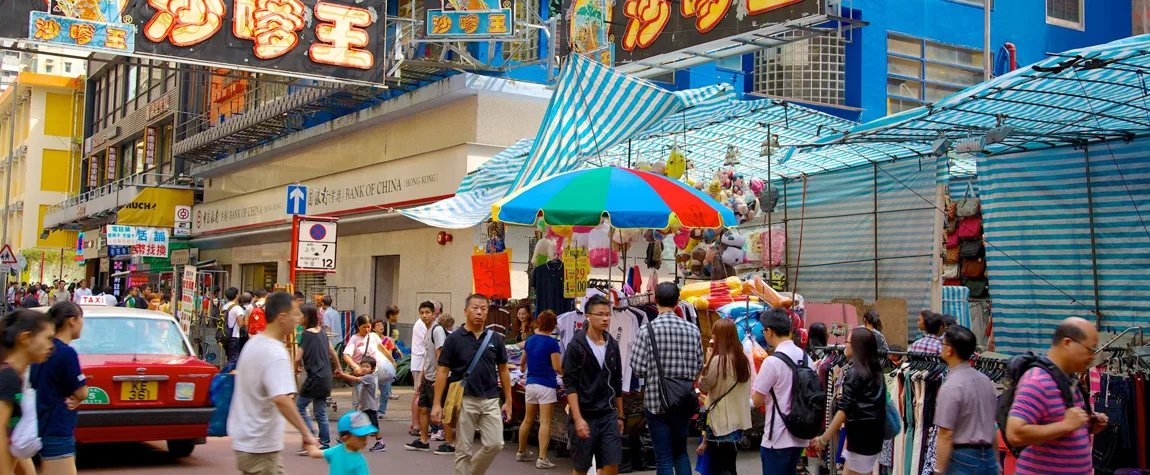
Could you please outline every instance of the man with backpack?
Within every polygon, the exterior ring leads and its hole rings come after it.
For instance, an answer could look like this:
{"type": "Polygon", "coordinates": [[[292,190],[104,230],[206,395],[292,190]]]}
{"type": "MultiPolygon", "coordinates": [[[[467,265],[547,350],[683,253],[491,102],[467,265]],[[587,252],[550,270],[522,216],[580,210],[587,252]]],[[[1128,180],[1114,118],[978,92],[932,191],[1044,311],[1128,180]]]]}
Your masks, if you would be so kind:
{"type": "Polygon", "coordinates": [[[1093,362],[1100,336],[1092,323],[1077,317],[1064,320],[1055,330],[1052,345],[1045,357],[1029,355],[1015,356],[1008,365],[1008,378],[1015,383],[1001,397],[998,415],[1000,426],[1005,426],[1004,437],[1017,458],[1016,475],[1045,474],[1093,474],[1091,434],[1097,434],[1107,427],[1109,420],[1105,414],[1093,412],[1085,398],[1087,393],[1074,375],[1088,371],[1093,362]]]}
{"type": "Polygon", "coordinates": [[[221,343],[227,356],[227,364],[235,364],[239,355],[240,328],[245,324],[245,311],[239,300],[239,292],[237,288],[231,287],[225,291],[224,296],[228,301],[222,309],[223,318],[221,319],[222,333],[218,331],[221,343]]]}
{"type": "Polygon", "coordinates": [[[993,382],[986,375],[971,367],[969,361],[973,354],[977,343],[975,335],[965,327],[951,324],[943,335],[941,358],[950,368],[945,380],[938,392],[934,421],[938,428],[936,447],[936,471],[943,474],[966,475],[998,475],[995,420],[997,392],[993,382]]]}
{"type": "Polygon", "coordinates": [[[251,308],[247,315],[246,324],[249,337],[256,335],[267,328],[267,321],[264,308],[266,297],[268,293],[266,289],[258,288],[253,291],[253,298],[251,308]]]}
{"type": "Polygon", "coordinates": [[[811,368],[806,354],[792,340],[793,321],[782,308],[771,308],[761,314],[765,338],[774,349],[773,355],[763,361],[753,386],[752,401],[756,408],[765,408],[766,420],[760,451],[763,475],[797,474],[801,453],[822,430],[826,394],[820,386],[818,375],[811,368]]]}
{"type": "Polygon", "coordinates": [[[674,314],[681,294],[673,282],[663,282],[657,286],[655,294],[658,316],[641,327],[634,340],[630,363],[636,377],[645,378],[644,403],[648,425],[655,454],[658,474],[690,475],[692,471],[686,445],[691,418],[698,414],[699,402],[694,390],[694,382],[703,369],[703,351],[699,327],[674,314]]]}

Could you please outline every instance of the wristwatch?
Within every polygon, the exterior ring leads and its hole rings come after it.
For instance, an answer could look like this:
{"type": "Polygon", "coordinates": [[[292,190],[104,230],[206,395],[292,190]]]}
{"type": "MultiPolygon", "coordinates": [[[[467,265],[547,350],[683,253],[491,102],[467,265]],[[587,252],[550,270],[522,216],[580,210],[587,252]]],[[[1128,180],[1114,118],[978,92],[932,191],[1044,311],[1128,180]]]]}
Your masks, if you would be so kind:
{"type": "Polygon", "coordinates": [[[617,420],[621,421],[626,422],[627,418],[624,416],[619,416],[618,415],[617,420]]]}

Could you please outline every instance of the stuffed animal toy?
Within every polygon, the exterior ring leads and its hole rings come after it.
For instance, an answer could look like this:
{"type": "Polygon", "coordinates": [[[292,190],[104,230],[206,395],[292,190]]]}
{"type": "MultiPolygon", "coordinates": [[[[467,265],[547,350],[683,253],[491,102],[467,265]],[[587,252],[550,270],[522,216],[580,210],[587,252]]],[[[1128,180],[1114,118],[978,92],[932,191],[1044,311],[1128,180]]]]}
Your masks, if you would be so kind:
{"type": "Polygon", "coordinates": [[[737,203],[735,210],[735,215],[739,222],[739,224],[743,224],[749,221],[752,216],[748,206],[745,202],[743,203],[737,203]]]}
{"type": "Polygon", "coordinates": [[[655,162],[651,164],[650,172],[659,175],[666,175],[666,166],[665,162],[659,161],[660,162],[655,162]]]}
{"type": "Polygon", "coordinates": [[[635,162],[635,169],[642,171],[651,171],[651,165],[648,161],[644,160],[639,160],[635,162]]]}
{"type": "Polygon", "coordinates": [[[690,243],[690,238],[691,230],[687,228],[681,228],[673,235],[673,241],[678,249],[690,251],[687,247],[690,243]]]}
{"type": "Polygon", "coordinates": [[[722,190],[720,181],[716,180],[712,180],[708,185],[706,191],[707,195],[714,199],[718,199],[719,194],[722,190]]]}
{"type": "Polygon", "coordinates": [[[730,189],[732,182],[732,174],[734,173],[727,170],[720,170],[716,172],[717,178],[720,184],[722,189],[730,189]]]}
{"type": "Polygon", "coordinates": [[[737,196],[743,195],[746,189],[746,183],[743,175],[735,175],[732,185],[732,193],[737,196]]]}
{"type": "Polygon", "coordinates": [[[758,178],[752,178],[749,183],[749,187],[751,194],[757,197],[761,197],[764,187],[764,183],[762,179],[758,178]]]}
{"type": "Polygon", "coordinates": [[[672,179],[679,179],[685,173],[686,167],[686,161],[685,157],[677,148],[673,148],[666,162],[665,171],[666,176],[672,179]]]}
{"type": "Polygon", "coordinates": [[[690,259],[688,264],[688,268],[692,275],[699,277],[705,277],[704,272],[706,256],[708,252],[709,246],[705,245],[698,245],[690,253],[690,259]]]}
{"type": "Polygon", "coordinates": [[[746,238],[740,233],[732,229],[724,232],[720,241],[722,249],[722,261],[729,266],[736,266],[745,263],[746,252],[742,249],[746,242],[746,238]]]}

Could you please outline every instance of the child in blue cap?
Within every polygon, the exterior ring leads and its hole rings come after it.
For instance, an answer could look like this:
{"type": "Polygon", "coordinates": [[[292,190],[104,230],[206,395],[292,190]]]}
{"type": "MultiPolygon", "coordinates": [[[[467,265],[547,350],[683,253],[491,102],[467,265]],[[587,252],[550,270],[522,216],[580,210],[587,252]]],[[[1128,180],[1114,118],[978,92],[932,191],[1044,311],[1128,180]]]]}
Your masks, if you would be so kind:
{"type": "Polygon", "coordinates": [[[369,436],[377,434],[379,430],[362,411],[349,411],[338,420],[337,429],[342,443],[323,451],[314,446],[307,446],[308,455],[313,458],[324,458],[329,465],[329,475],[369,475],[369,469],[365,458],[360,451],[367,445],[369,436]]]}

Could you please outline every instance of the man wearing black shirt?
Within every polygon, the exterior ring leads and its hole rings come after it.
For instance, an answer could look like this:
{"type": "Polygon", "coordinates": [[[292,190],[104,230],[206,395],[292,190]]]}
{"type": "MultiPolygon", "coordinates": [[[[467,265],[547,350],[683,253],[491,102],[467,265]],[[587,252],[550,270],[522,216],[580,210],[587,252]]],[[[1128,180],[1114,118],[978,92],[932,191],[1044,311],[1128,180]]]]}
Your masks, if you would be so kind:
{"type": "MultiPolygon", "coordinates": [[[[459,475],[483,475],[503,446],[503,422],[510,417],[512,408],[511,382],[503,336],[493,333],[480,358],[464,385],[464,394],[458,421],[458,434],[474,434],[477,429],[480,433],[482,445],[473,457],[471,453],[474,437],[458,436],[454,474],[459,475]],[[500,407],[500,389],[506,402],[500,407]]],[[[465,323],[447,337],[439,357],[433,402],[432,421],[440,424],[443,419],[442,401],[449,384],[462,380],[486,335],[485,323],[489,304],[484,295],[472,294],[465,299],[465,323]]]]}

